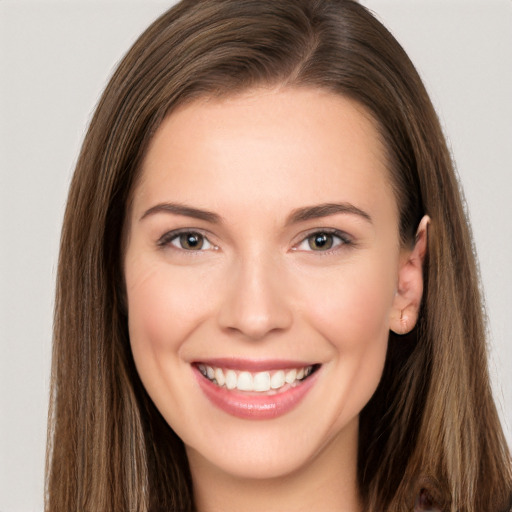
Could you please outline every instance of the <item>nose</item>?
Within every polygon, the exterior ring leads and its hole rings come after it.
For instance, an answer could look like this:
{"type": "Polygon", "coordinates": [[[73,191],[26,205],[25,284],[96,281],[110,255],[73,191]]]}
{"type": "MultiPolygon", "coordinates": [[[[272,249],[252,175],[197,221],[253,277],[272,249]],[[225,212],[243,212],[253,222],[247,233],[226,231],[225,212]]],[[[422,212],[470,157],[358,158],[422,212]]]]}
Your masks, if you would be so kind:
{"type": "Polygon", "coordinates": [[[224,330],[237,333],[250,340],[261,340],[271,333],[288,330],[292,322],[292,310],[290,306],[289,291],[284,278],[284,273],[279,269],[279,265],[261,256],[261,255],[243,259],[231,268],[229,274],[226,278],[226,289],[218,315],[219,326],[224,330]]]}

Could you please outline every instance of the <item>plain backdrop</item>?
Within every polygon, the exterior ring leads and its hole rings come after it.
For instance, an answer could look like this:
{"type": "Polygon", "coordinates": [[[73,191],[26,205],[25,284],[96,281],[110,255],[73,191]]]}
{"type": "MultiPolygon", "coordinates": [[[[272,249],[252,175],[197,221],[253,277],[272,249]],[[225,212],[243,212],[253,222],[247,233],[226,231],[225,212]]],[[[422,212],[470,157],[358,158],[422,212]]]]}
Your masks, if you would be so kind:
{"type": "MultiPolygon", "coordinates": [[[[50,1],[0,0],[0,383],[0,512],[42,511],[44,462],[54,285],[60,229],[67,189],[83,135],[96,103],[114,67],[141,31],[173,3],[153,0],[126,1],[50,1]]],[[[510,444],[512,440],[512,344],[509,329],[512,300],[512,0],[362,0],[398,38],[420,71],[442,120],[464,188],[479,258],[488,314],[491,363],[494,391],[510,444]]]]}

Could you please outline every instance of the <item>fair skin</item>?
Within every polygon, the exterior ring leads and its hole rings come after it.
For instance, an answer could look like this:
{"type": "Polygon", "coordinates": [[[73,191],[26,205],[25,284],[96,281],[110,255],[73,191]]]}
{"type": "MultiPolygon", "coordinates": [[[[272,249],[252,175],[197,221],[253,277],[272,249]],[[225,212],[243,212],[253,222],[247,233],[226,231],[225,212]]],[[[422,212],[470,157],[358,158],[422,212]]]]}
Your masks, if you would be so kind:
{"type": "Polygon", "coordinates": [[[134,194],[128,222],[124,266],[128,304],[130,338],[134,359],[143,384],[163,416],[184,442],[191,469],[198,511],[361,511],[356,479],[359,414],[377,387],[385,360],[389,330],[405,333],[414,327],[422,293],[421,265],[425,251],[427,218],[421,222],[415,248],[400,248],[396,200],[389,182],[385,153],[372,120],[359,105],[339,96],[314,89],[256,89],[233,97],[195,101],[176,110],[162,124],[151,143],[134,194]],[[236,376],[234,389],[219,385],[228,372],[236,376]],[[240,374],[244,373],[254,387],[245,390],[240,374]],[[279,382],[269,390],[269,379],[279,382]]]}

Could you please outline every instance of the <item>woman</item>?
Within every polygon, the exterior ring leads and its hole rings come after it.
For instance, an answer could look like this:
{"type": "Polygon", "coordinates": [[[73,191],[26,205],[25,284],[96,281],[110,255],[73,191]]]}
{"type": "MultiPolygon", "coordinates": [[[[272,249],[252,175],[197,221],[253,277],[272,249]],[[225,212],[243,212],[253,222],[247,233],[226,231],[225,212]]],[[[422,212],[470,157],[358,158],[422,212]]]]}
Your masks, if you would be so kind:
{"type": "Polygon", "coordinates": [[[493,403],[487,374],[483,321],[470,236],[450,158],[434,111],[416,71],[397,42],[365,9],[353,1],[224,1],[182,2],[158,19],[140,38],[121,63],[101,99],[86,138],[71,187],[62,238],[57,298],[48,481],[48,510],[302,510],[387,510],[506,511],[512,506],[510,459],[493,403]]]}

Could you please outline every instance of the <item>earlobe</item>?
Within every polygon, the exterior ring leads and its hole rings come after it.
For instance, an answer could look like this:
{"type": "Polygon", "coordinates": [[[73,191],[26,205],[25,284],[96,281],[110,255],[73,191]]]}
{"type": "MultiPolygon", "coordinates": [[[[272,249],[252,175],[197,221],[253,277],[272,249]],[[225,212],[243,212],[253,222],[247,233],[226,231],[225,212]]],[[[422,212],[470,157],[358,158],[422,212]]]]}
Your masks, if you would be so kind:
{"type": "Polygon", "coordinates": [[[417,322],[423,293],[423,265],[427,249],[427,230],[430,219],[426,214],[421,220],[417,230],[414,248],[406,254],[400,265],[398,276],[397,288],[390,317],[390,329],[397,334],[401,335],[409,333],[415,326],[417,322]]]}

